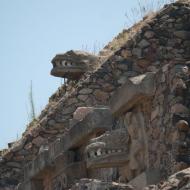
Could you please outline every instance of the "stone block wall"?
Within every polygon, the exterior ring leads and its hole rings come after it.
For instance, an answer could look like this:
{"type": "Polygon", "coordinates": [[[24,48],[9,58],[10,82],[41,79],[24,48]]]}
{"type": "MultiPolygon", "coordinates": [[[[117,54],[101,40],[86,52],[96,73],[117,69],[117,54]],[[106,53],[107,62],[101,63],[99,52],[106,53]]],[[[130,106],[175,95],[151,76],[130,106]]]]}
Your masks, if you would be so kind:
{"type": "MultiPolygon", "coordinates": [[[[189,164],[189,80],[190,48],[190,5],[188,1],[180,1],[166,6],[158,12],[147,17],[136,26],[131,28],[128,38],[115,50],[110,53],[108,57],[97,70],[87,73],[76,83],[71,82],[64,86],[52,96],[48,105],[42,112],[36,121],[32,122],[23,135],[22,139],[15,143],[7,150],[0,153],[0,188],[15,186],[24,179],[23,167],[33,160],[48,146],[56,140],[69,133],[74,113],[78,107],[88,106],[110,106],[110,100],[115,95],[117,90],[124,87],[131,77],[139,76],[131,79],[134,84],[138,86],[138,80],[142,81],[143,77],[138,78],[147,72],[156,73],[156,88],[153,94],[138,96],[139,100],[137,101],[136,96],[115,115],[115,124],[112,129],[123,128],[130,125],[130,121],[143,126],[141,129],[146,135],[146,145],[140,148],[146,153],[141,154],[146,157],[146,163],[142,164],[138,171],[133,171],[131,175],[134,177],[141,172],[148,168],[152,169],[157,168],[160,170],[161,177],[165,178],[168,175],[185,167],[189,164]],[[126,116],[128,121],[124,121],[126,116]],[[183,165],[178,163],[183,161],[183,165]]],[[[141,85],[139,92],[144,91],[141,85]]],[[[129,169],[120,169],[124,171],[129,169]]],[[[111,171],[107,170],[108,174],[111,171]]]]}

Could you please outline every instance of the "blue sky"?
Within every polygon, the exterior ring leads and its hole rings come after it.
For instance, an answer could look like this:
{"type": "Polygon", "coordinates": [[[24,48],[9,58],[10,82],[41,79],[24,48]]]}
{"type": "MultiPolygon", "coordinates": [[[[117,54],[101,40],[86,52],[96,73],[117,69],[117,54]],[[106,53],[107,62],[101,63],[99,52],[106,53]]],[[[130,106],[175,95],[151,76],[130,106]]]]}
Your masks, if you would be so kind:
{"type": "Polygon", "coordinates": [[[0,68],[1,66],[0,83],[1,88],[0,99],[0,148],[5,148],[7,143],[15,140],[20,137],[28,122],[27,106],[29,110],[28,98],[29,94],[30,81],[32,80],[33,84],[34,101],[38,113],[47,104],[49,96],[57,89],[60,84],[60,79],[50,76],[51,65],[50,61],[56,53],[64,52],[71,49],[80,49],[87,46],[88,49],[93,49],[94,44],[102,46],[112,40],[125,26],[126,20],[125,13],[136,6],[136,1],[128,0],[39,0],[0,0],[0,68]]]}

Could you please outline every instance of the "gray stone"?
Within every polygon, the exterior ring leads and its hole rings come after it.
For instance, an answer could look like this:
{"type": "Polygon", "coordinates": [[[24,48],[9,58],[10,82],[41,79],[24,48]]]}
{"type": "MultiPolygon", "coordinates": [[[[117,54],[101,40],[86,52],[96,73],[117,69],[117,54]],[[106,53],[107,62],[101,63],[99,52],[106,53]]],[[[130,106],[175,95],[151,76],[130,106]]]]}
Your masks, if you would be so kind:
{"type": "Polygon", "coordinates": [[[136,190],[130,185],[128,185],[121,183],[108,182],[95,179],[81,179],[79,182],[72,186],[71,190],[83,190],[85,188],[87,190],[136,190]]]}
{"type": "Polygon", "coordinates": [[[79,101],[75,98],[69,98],[67,102],[68,106],[69,105],[75,104],[79,101]]]}
{"type": "Polygon", "coordinates": [[[121,76],[118,81],[119,84],[123,84],[129,79],[125,76],[121,76]]]}
{"type": "Polygon", "coordinates": [[[118,129],[110,132],[106,132],[106,133],[96,138],[91,139],[89,143],[86,147],[85,151],[88,156],[87,157],[87,168],[100,168],[125,166],[126,164],[129,160],[129,150],[128,146],[129,142],[129,135],[125,127],[124,129],[118,129]]]}
{"type": "Polygon", "coordinates": [[[20,168],[21,168],[21,164],[17,162],[7,162],[6,165],[11,167],[20,168]]]}
{"type": "Polygon", "coordinates": [[[56,121],[52,119],[48,121],[48,125],[53,126],[56,124],[56,121]]]}
{"type": "Polygon", "coordinates": [[[148,47],[150,44],[147,40],[143,39],[138,43],[138,45],[139,47],[144,48],[148,47]]]}
{"type": "Polygon", "coordinates": [[[171,107],[171,113],[173,113],[177,114],[182,113],[189,114],[190,112],[188,108],[182,104],[178,103],[174,105],[171,107]]]}
{"type": "Polygon", "coordinates": [[[145,73],[147,74],[136,76],[138,77],[133,77],[129,79],[128,80],[125,84],[121,86],[121,88],[117,90],[113,96],[110,101],[110,104],[111,110],[114,115],[118,115],[120,113],[125,112],[135,105],[136,104],[141,100],[146,97],[152,97],[154,94],[156,89],[155,78],[155,74],[153,73],[145,73]]]}
{"type": "Polygon", "coordinates": [[[85,72],[94,70],[100,63],[100,57],[98,56],[96,56],[87,52],[81,51],[74,51],[72,50],[62,54],[57,54],[52,60],[53,68],[51,71],[51,75],[58,77],[67,78],[72,80],[76,80],[80,78],[82,74],[86,73],[85,72]]]}
{"type": "Polygon", "coordinates": [[[26,138],[22,138],[22,139],[14,143],[12,147],[13,152],[16,152],[22,149],[23,149],[24,146],[27,140],[26,138]]]}
{"type": "Polygon", "coordinates": [[[190,38],[190,32],[188,31],[176,31],[175,30],[174,35],[184,40],[189,40],[190,38]]]}
{"type": "Polygon", "coordinates": [[[140,48],[134,48],[132,51],[132,53],[133,55],[138,57],[139,58],[143,57],[142,56],[142,49],[140,48]]]}
{"type": "Polygon", "coordinates": [[[113,119],[111,115],[111,113],[109,109],[105,107],[99,108],[93,108],[93,111],[91,111],[85,116],[83,120],[79,122],[75,125],[69,130],[67,135],[64,136],[63,141],[64,150],[67,150],[73,148],[79,147],[84,143],[88,141],[93,135],[101,132],[106,131],[111,129],[113,124],[113,119]]]}
{"type": "Polygon", "coordinates": [[[96,99],[102,102],[104,102],[109,98],[109,94],[98,89],[99,90],[95,90],[94,93],[96,99]]]}
{"type": "Polygon", "coordinates": [[[153,38],[155,35],[156,34],[152,31],[146,31],[144,35],[147,39],[153,38]]]}
{"type": "Polygon", "coordinates": [[[84,101],[86,101],[88,99],[88,95],[78,95],[78,99],[84,101]]]}
{"type": "Polygon", "coordinates": [[[86,88],[81,90],[80,89],[79,94],[88,94],[92,93],[93,90],[88,88],[86,88]]]}
{"type": "Polygon", "coordinates": [[[94,110],[94,108],[92,107],[78,107],[74,113],[73,115],[73,119],[78,121],[82,121],[88,114],[94,110]]]}
{"type": "Polygon", "coordinates": [[[75,105],[71,106],[70,106],[64,109],[63,110],[62,114],[65,115],[73,113],[76,109],[75,105]]]}

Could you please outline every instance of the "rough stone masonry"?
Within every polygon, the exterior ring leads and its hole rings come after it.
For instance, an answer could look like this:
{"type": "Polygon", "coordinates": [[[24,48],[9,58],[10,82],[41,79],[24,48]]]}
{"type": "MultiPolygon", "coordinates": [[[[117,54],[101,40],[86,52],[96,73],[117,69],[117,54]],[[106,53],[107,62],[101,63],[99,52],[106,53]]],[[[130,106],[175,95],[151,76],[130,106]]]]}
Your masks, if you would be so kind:
{"type": "Polygon", "coordinates": [[[51,74],[55,76],[66,78],[67,82],[58,89],[56,93],[51,96],[48,104],[36,120],[32,121],[27,127],[20,140],[9,144],[9,148],[0,151],[0,190],[103,190],[179,190],[190,189],[190,75],[190,0],[180,0],[169,5],[165,5],[161,10],[148,16],[131,28],[122,32],[96,56],[82,51],[70,51],[55,56],[52,61],[53,67],[51,74]]]}

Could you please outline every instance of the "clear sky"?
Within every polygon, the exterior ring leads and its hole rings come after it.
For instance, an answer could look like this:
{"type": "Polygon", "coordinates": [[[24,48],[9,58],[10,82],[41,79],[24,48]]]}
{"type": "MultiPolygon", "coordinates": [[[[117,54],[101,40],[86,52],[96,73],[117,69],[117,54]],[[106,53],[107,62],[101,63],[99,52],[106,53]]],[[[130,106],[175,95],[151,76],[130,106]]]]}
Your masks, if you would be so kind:
{"type": "Polygon", "coordinates": [[[34,101],[38,113],[48,102],[48,97],[57,89],[60,84],[60,79],[50,76],[49,73],[52,67],[50,61],[56,53],[64,52],[71,49],[81,49],[87,46],[88,49],[92,50],[94,45],[101,46],[107,43],[125,27],[126,20],[125,13],[137,5],[137,1],[133,0],[0,0],[0,65],[1,69],[0,78],[0,149],[6,147],[7,143],[15,140],[20,137],[28,122],[28,118],[27,109],[29,109],[29,94],[30,82],[32,79],[33,85],[34,101]]]}

